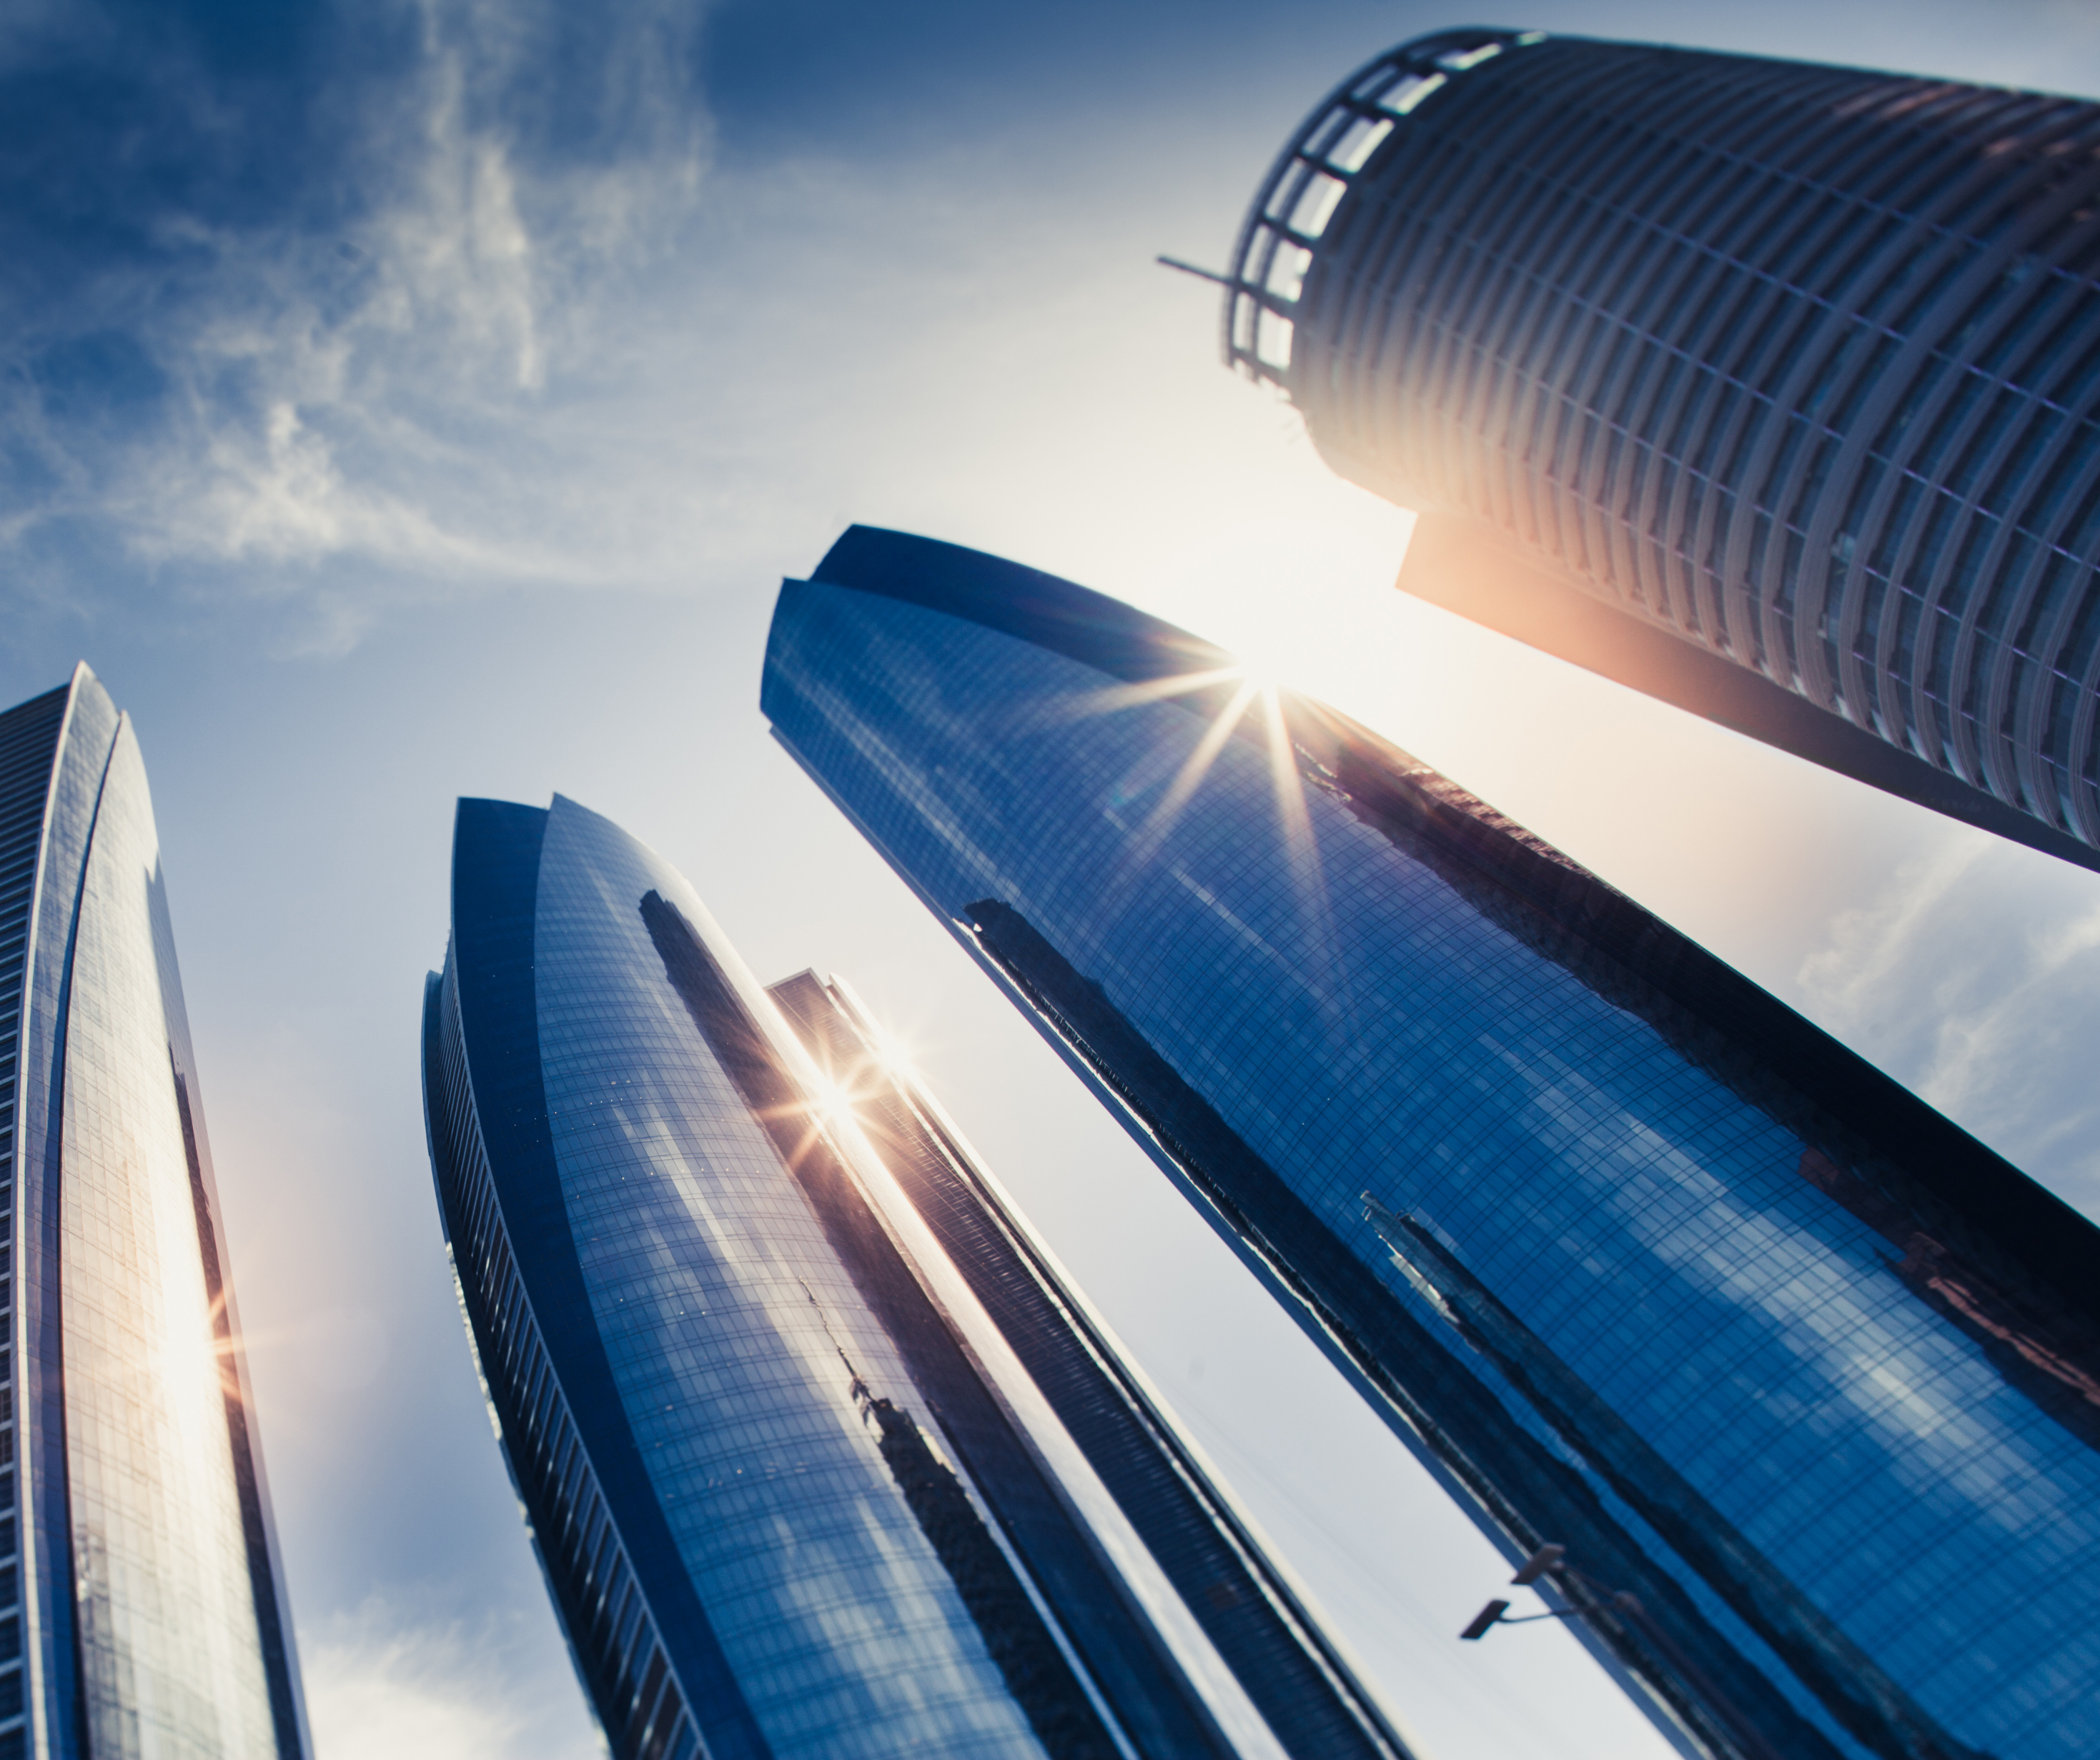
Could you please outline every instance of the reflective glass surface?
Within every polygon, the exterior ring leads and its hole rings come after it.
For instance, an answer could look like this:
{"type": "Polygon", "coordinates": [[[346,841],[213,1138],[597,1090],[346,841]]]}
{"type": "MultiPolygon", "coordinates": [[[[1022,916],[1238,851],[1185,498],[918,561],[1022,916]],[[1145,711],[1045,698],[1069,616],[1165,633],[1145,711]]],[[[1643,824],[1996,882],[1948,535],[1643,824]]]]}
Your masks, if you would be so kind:
{"type": "Polygon", "coordinates": [[[67,1453],[78,1628],[90,1743],[96,1755],[260,1754],[273,1751],[274,1734],[182,1122],[150,909],[158,854],[142,765],[127,723],[119,733],[101,794],[78,914],[67,1029],[60,1273],[64,1321],[67,1453]]]}
{"type": "MultiPolygon", "coordinates": [[[[1748,670],[1938,771],[1867,765],[1873,779],[1936,808],[1975,788],[2047,828],[1984,820],[2090,866],[2100,828],[2100,425],[2093,420],[2100,345],[2091,200],[2100,190],[2100,106],[2082,100],[1882,73],[1525,33],[1457,66],[1435,39],[1403,47],[1349,79],[1302,132],[1250,213],[1240,269],[1274,268],[1258,301],[1242,280],[1238,310],[1289,334],[1279,359],[1238,335],[1229,351],[1252,373],[1285,386],[1336,469],[1405,506],[1476,516],[1578,593],[1748,670]],[[1379,96],[1401,72],[1448,71],[1404,109],[1379,96]],[[1316,218],[1288,200],[1311,179],[1328,193],[1316,218]],[[1343,143],[1371,121],[1385,125],[1367,153],[1343,143]]],[[[1762,725],[1796,750],[1846,751],[1784,715],[1762,725]]]]}
{"type": "Polygon", "coordinates": [[[1,716],[0,931],[25,1005],[7,1049],[21,1051],[12,1143],[21,1177],[0,1186],[0,1202],[20,1192],[19,1221],[0,1267],[0,1309],[17,1308],[0,1329],[0,1611],[24,1604],[0,1621],[0,1753],[293,1757],[306,1752],[303,1715],[248,1399],[144,770],[132,730],[84,667],[67,689],[1,716]],[[34,858],[34,890],[15,913],[24,853],[34,858]]]}
{"type": "Polygon", "coordinates": [[[29,1467],[20,1446],[15,1369],[18,1331],[13,1222],[19,1146],[24,1139],[24,1013],[38,864],[53,763],[72,692],[62,688],[0,715],[0,1216],[6,1218],[4,1335],[0,1340],[0,1419],[4,1419],[4,1466],[0,1466],[0,1556],[10,1561],[0,1569],[6,1610],[0,1617],[0,1753],[12,1760],[25,1750],[25,1677],[20,1516],[15,1482],[29,1467]]]}
{"type": "Polygon", "coordinates": [[[853,1392],[855,1377],[885,1393],[909,1386],[905,1371],[759,1124],[703,1044],[671,983],[638,907],[655,890],[701,922],[705,911],[675,873],[595,815],[558,800],[547,825],[536,920],[540,1042],[554,1143],[596,1326],[660,1504],[752,1711],[776,1754],[1032,1753],[1035,1746],[945,1571],[898,1490],[853,1392]]]}
{"type": "Polygon", "coordinates": [[[2093,1349],[2093,1230],[1883,1078],[1621,897],[1414,762],[1311,706],[1220,681],[1216,650],[1068,584],[944,545],[857,530],[810,582],[784,587],[768,655],[763,705],[788,748],[1102,1089],[1507,1548],[1567,1543],[1568,1599],[1637,1590],[1648,1619],[1605,1634],[1607,1646],[1719,1747],[1798,1753],[2068,1757],[2100,1750],[2100,1637],[2055,1599],[2100,1559],[2100,1360],[2093,1349]]]}
{"type": "Polygon", "coordinates": [[[681,876],[609,822],[559,797],[551,811],[463,801],[455,847],[453,953],[426,997],[426,1083],[439,1192],[477,1353],[571,1647],[615,1754],[684,1760],[696,1737],[717,1755],[1030,1755],[1106,1760],[1125,1740],[1145,1754],[1229,1754],[1212,1716],[868,1206],[788,1067],[793,1042],[681,876]]]}
{"type": "Polygon", "coordinates": [[[807,971],[768,988],[919,1212],[1286,1751],[1299,1760],[1406,1760],[1409,1750],[1223,1493],[1213,1484],[1096,1317],[1069,1284],[914,1073],[885,1048],[878,1030],[836,979],[827,983],[807,971]]]}

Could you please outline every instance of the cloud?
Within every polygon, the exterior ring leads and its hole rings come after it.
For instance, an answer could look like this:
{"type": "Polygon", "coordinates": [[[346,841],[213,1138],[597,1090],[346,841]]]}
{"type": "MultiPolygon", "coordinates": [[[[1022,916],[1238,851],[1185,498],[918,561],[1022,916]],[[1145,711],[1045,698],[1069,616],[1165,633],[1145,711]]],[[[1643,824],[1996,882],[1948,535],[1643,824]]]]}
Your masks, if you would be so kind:
{"type": "MultiPolygon", "coordinates": [[[[570,1674],[532,1676],[518,1666],[516,1630],[523,1610],[474,1622],[418,1623],[376,1597],[357,1609],[324,1621],[302,1643],[304,1684],[316,1752],[324,1760],[597,1760],[606,1750],[580,1713],[576,1685],[570,1674]]],[[[549,1617],[541,1608],[528,1617],[549,1617]]]]}
{"type": "Polygon", "coordinates": [[[277,35],[228,37],[202,5],[135,21],[121,3],[22,24],[0,40],[0,112],[20,101],[0,135],[0,543],[30,571],[70,543],[96,543],[165,590],[285,596],[332,557],[436,579],[558,575],[563,559],[505,541],[502,521],[485,517],[507,432],[530,419],[561,365],[602,323],[601,296],[683,234],[709,149],[698,73],[699,0],[629,0],[600,10],[471,0],[398,0],[351,20],[324,5],[289,9],[277,35]]]}
{"type": "Polygon", "coordinates": [[[1803,962],[1799,979],[1809,1010],[1820,1021],[2067,1201],[2100,1219],[2100,1094],[2092,1081],[2092,1046],[2100,1043],[2100,887],[2092,875],[1974,834],[1948,839],[1933,854],[1904,865],[1875,899],[1835,918],[1825,944],[1803,962]]]}
{"type": "Polygon", "coordinates": [[[1208,422],[1166,405],[1185,347],[1211,405],[1242,394],[1211,360],[1210,298],[1151,266],[1158,248],[1197,249],[1173,228],[1228,234],[1269,140],[1243,141],[1233,99],[1189,77],[1184,28],[1161,23],[1118,75],[1176,73],[1166,99],[1074,124],[1074,103],[1098,103],[1097,46],[1043,73],[1008,21],[973,12],[962,37],[1026,70],[996,81],[940,47],[961,28],[938,10],[898,25],[818,3],[792,17],[698,0],[615,0],[600,15],[540,0],[382,0],[356,20],[309,3],[256,68],[188,19],[193,0],[120,30],[135,0],[102,0],[101,23],[0,62],[0,604],[48,619],[170,629],[202,636],[246,616],[273,653],[342,652],[404,605],[517,584],[705,591],[801,567],[849,516],[955,521],[952,508],[1035,506],[1056,533],[1097,535],[1072,565],[1117,547],[1106,529],[1161,526],[1154,502],[1216,464],[1208,422]],[[55,152],[60,195],[8,218],[7,100],[34,60],[42,78],[86,81],[102,112],[149,117],[125,154],[97,134],[55,152]],[[763,90],[778,125],[718,160],[701,64],[702,24],[730,108],[763,90]],[[10,230],[38,274],[10,286],[10,230]]]}

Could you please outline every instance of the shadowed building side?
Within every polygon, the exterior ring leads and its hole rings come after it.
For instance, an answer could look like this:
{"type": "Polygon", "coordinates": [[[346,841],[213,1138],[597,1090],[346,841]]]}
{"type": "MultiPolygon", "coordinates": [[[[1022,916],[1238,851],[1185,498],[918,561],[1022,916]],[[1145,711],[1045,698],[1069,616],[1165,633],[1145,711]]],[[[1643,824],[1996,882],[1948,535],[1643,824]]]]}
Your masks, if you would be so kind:
{"type": "Polygon", "coordinates": [[[2100,107],[2080,100],[1851,69],[1506,31],[1466,29],[1414,40],[1358,71],[1313,112],[1256,194],[1226,278],[1226,359],[1287,394],[1338,472],[1397,503],[1479,527],[1453,566],[1454,534],[1402,570],[1401,586],[1568,658],[1908,799],[2089,867],[2100,866],[2100,107]],[[1749,676],[1732,689],[1709,664],[1670,662],[1657,636],[1749,676]],[[1549,593],[1589,608],[1550,615],[1549,593]]]}
{"type": "Polygon", "coordinates": [[[1631,689],[1946,816],[2098,872],[2100,851],[1840,716],[1829,715],[1797,693],[1585,592],[1570,591],[1567,578],[1513,547],[1484,522],[1462,515],[1419,514],[1396,583],[1400,590],[1631,689]]]}

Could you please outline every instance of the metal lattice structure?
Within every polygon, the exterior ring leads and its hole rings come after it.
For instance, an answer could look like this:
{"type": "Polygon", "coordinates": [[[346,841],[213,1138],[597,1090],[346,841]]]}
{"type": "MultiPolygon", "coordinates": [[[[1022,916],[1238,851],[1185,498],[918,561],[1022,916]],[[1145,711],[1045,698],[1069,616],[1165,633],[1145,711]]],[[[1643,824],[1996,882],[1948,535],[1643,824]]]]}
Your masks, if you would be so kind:
{"type": "Polygon", "coordinates": [[[1343,194],[1392,132],[1396,122],[1459,74],[1511,48],[1544,41],[1544,33],[1468,29],[1413,40],[1374,61],[1331,93],[1298,132],[1271,169],[1248,214],[1232,254],[1224,314],[1224,345],[1227,363],[1260,381],[1287,385],[1291,340],[1304,275],[1343,194]]]}

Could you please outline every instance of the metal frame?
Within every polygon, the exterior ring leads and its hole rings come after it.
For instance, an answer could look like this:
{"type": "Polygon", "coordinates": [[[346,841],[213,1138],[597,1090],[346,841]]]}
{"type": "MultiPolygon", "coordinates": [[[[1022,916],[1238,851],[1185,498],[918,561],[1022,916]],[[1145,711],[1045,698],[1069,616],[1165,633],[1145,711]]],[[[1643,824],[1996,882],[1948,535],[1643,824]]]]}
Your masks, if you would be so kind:
{"type": "Polygon", "coordinates": [[[1544,40],[1545,32],[1469,28],[1417,37],[1367,64],[1330,94],[1294,135],[1264,180],[1239,232],[1225,277],[1221,344],[1226,364],[1259,382],[1286,384],[1297,298],[1317,244],[1348,187],[1390,134],[1396,122],[1460,73],[1503,52],[1544,40]]]}

